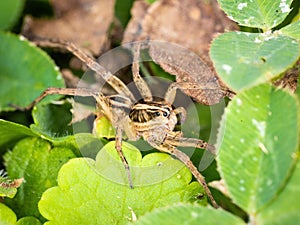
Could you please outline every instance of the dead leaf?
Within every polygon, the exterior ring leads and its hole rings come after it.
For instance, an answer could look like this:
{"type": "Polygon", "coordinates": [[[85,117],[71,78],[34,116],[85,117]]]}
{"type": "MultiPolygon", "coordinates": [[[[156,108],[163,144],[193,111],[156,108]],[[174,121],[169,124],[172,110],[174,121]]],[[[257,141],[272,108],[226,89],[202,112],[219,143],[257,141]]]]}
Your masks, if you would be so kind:
{"type": "Polygon", "coordinates": [[[123,38],[123,44],[134,41],[155,40],[160,40],[165,41],[165,45],[156,46],[154,45],[150,46],[150,54],[153,60],[161,66],[166,71],[176,76],[176,82],[191,82],[199,84],[199,90],[182,90],[187,94],[192,97],[197,101],[207,105],[212,105],[217,103],[225,96],[232,97],[232,93],[220,80],[214,71],[208,55],[209,47],[210,43],[214,36],[226,30],[238,29],[236,24],[229,20],[219,8],[216,1],[208,1],[190,0],[186,1],[172,0],[161,0],[149,5],[143,1],[136,1],[132,9],[132,18],[128,25],[123,38]],[[178,52],[167,44],[169,43],[175,43],[190,50],[186,50],[178,52]]]}
{"type": "Polygon", "coordinates": [[[182,1],[178,0],[160,0],[150,5],[142,1],[136,1],[133,6],[131,13],[132,13],[132,17],[125,31],[123,42],[124,43],[140,40],[161,40],[179,44],[180,45],[190,49],[206,60],[208,60],[208,52],[210,43],[213,37],[218,33],[222,33],[226,30],[238,29],[237,25],[226,17],[224,13],[220,9],[216,1],[214,0],[207,1],[193,0],[182,1]]]}
{"type": "Polygon", "coordinates": [[[107,1],[105,0],[66,0],[62,1],[58,0],[51,0],[55,14],[55,18],[48,18],[40,19],[27,16],[22,31],[23,35],[29,37],[34,36],[38,36],[50,38],[56,38],[70,41],[83,48],[89,49],[94,55],[98,55],[103,51],[108,49],[109,43],[108,37],[107,37],[109,28],[113,20],[114,14],[114,0],[107,1]]]}
{"type": "Polygon", "coordinates": [[[212,105],[218,103],[226,94],[218,78],[206,63],[196,54],[188,49],[166,42],[151,42],[150,47],[150,54],[153,60],[157,63],[166,71],[171,74],[176,75],[176,82],[184,82],[195,83],[198,89],[182,89],[185,93],[192,97],[195,100],[203,104],[208,105],[212,105]]]}

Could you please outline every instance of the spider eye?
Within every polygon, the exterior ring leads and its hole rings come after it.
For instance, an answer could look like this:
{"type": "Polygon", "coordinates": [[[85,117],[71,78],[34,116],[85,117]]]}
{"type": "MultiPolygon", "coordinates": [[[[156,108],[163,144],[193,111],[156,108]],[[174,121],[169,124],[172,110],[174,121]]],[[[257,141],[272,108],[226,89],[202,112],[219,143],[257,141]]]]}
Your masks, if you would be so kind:
{"type": "Polygon", "coordinates": [[[159,117],[160,116],[160,112],[156,111],[155,114],[156,117],[159,117]]]}
{"type": "Polygon", "coordinates": [[[168,113],[167,112],[163,112],[163,116],[166,117],[168,116],[168,113]]]}

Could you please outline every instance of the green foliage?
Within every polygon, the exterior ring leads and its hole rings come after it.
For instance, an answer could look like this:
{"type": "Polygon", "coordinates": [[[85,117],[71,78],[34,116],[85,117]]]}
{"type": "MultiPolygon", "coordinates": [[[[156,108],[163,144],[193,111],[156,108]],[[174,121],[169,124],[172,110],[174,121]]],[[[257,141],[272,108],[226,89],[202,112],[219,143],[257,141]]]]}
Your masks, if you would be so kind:
{"type": "Polygon", "coordinates": [[[14,212],[10,208],[5,205],[1,203],[0,204],[0,223],[3,225],[12,225],[16,224],[17,218],[14,212]]]}
{"type": "Polygon", "coordinates": [[[35,134],[28,128],[22,125],[0,119],[0,137],[1,135],[0,142],[0,149],[5,149],[5,147],[9,146],[10,143],[14,143],[19,140],[26,137],[31,136],[35,136],[35,134]]]}
{"type": "Polygon", "coordinates": [[[260,85],[239,94],[229,103],[222,121],[218,139],[219,139],[218,147],[219,151],[217,159],[221,175],[233,201],[247,212],[253,217],[257,215],[272,200],[274,200],[290,176],[295,164],[297,158],[299,129],[299,124],[298,119],[299,111],[297,101],[294,97],[287,92],[273,87],[269,85],[260,85]],[[237,134],[236,127],[240,128],[237,134]]]}
{"type": "Polygon", "coordinates": [[[298,40],[299,42],[300,38],[300,20],[297,21],[292,23],[288,25],[280,30],[284,35],[291,37],[298,40]]]}
{"type": "Polygon", "coordinates": [[[29,216],[25,217],[22,218],[17,221],[17,217],[15,213],[8,207],[5,205],[1,203],[0,204],[0,224],[3,225],[42,225],[42,224],[39,220],[34,217],[29,216]]]}
{"type": "MultiPolygon", "coordinates": [[[[0,119],[0,152],[10,179],[0,177],[0,184],[23,177],[25,181],[18,189],[14,188],[6,192],[0,189],[0,196],[6,196],[0,206],[0,224],[55,224],[200,224],[255,224],[260,225],[277,224],[292,225],[299,221],[300,200],[299,123],[299,87],[295,95],[281,88],[272,86],[272,82],[282,77],[287,70],[293,67],[300,54],[300,21],[295,19],[286,20],[290,10],[291,0],[282,1],[218,0],[221,6],[229,17],[249,30],[258,30],[262,33],[238,32],[228,32],[220,35],[212,42],[210,54],[217,72],[225,83],[238,94],[228,103],[224,113],[221,105],[211,107],[199,106],[188,108],[188,119],[183,127],[186,137],[199,137],[199,130],[195,123],[197,119],[201,125],[200,136],[207,140],[217,138],[218,155],[216,161],[204,173],[207,181],[221,178],[225,185],[224,194],[234,202],[229,204],[227,199],[219,192],[212,190],[213,194],[224,209],[213,209],[207,206],[207,198],[202,188],[197,182],[193,182],[191,174],[183,164],[166,154],[143,152],[143,144],[132,142],[137,148],[123,141],[124,154],[129,163],[134,189],[129,189],[128,176],[115,149],[114,130],[105,117],[98,118],[94,123],[93,133],[86,133],[90,127],[78,123],[71,126],[72,116],[72,105],[63,100],[49,104],[50,100],[56,100],[58,96],[48,97],[32,110],[32,119],[30,127],[0,119]],[[242,210],[231,210],[238,207],[242,210]],[[219,131],[215,131],[220,124],[219,131]]],[[[49,86],[64,87],[64,82],[53,61],[41,50],[17,35],[1,32],[0,37],[0,110],[8,114],[15,109],[12,105],[25,107],[49,86]]],[[[0,6],[0,11],[5,9],[2,5],[16,4],[9,13],[0,13],[0,29],[8,29],[12,27],[22,9],[22,1],[2,2],[0,6]]],[[[128,22],[133,1],[129,0],[124,1],[118,0],[115,6],[115,14],[124,29],[128,22]]],[[[148,69],[165,78],[172,77],[152,62],[147,67],[142,67],[141,72],[147,73],[148,69]]],[[[192,158],[196,163],[201,160],[202,153],[196,151],[192,158]]]]}
{"type": "Polygon", "coordinates": [[[71,108],[71,104],[62,101],[57,104],[40,104],[35,107],[32,111],[33,121],[34,119],[34,124],[31,125],[31,129],[38,133],[38,134],[52,137],[56,137],[65,136],[72,133],[72,127],[73,126],[69,125],[72,119],[71,108]]]}
{"type": "Polygon", "coordinates": [[[123,28],[125,28],[130,18],[130,10],[133,4],[133,0],[116,0],[115,5],[115,14],[116,16],[119,20],[123,28]]]}
{"type": "Polygon", "coordinates": [[[71,160],[61,168],[58,177],[58,186],[48,189],[43,195],[39,204],[39,209],[43,216],[49,220],[48,224],[124,224],[152,209],[178,202],[195,201],[196,197],[204,191],[197,182],[190,183],[191,179],[191,174],[179,161],[171,159],[170,156],[162,153],[153,153],[148,155],[142,159],[140,151],[127,143],[124,143],[123,148],[124,153],[132,169],[140,169],[138,174],[133,171],[133,183],[135,187],[132,189],[129,187],[127,177],[123,165],[117,156],[114,147],[114,142],[110,142],[99,153],[95,161],[87,158],[79,158],[71,160]],[[166,176],[167,171],[171,172],[167,179],[154,183],[152,179],[156,177],[166,176]],[[166,161],[166,157],[170,159],[166,167],[158,166],[158,162],[163,160],[162,165],[166,161]],[[158,169],[148,170],[148,174],[144,173],[143,167],[147,168],[151,166],[158,169]],[[124,183],[117,183],[116,174],[120,174],[121,179],[124,183]],[[141,182],[137,184],[137,179],[141,182]]]}
{"type": "Polygon", "coordinates": [[[33,216],[40,217],[37,207],[37,203],[40,199],[41,194],[47,189],[55,185],[56,185],[56,179],[58,171],[63,164],[75,156],[71,150],[67,148],[52,148],[50,143],[39,138],[25,138],[16,144],[13,151],[9,152],[4,156],[6,167],[8,174],[11,178],[16,178],[23,177],[25,180],[24,184],[20,187],[18,192],[14,199],[6,199],[6,203],[13,208],[19,217],[31,215],[33,216]]]}
{"type": "Polygon", "coordinates": [[[115,136],[115,130],[114,128],[109,121],[106,116],[102,116],[98,118],[94,121],[94,123],[93,134],[97,137],[108,138],[108,139],[116,137],[115,136]]]}
{"type": "Polygon", "coordinates": [[[9,1],[1,1],[0,4],[0,30],[5,30],[11,28],[19,17],[21,12],[22,12],[25,0],[11,0],[9,1]]]}
{"type": "Polygon", "coordinates": [[[24,217],[17,221],[16,225],[42,225],[42,224],[39,220],[34,217],[27,216],[29,217],[24,217]]]}
{"type": "Polygon", "coordinates": [[[300,54],[299,44],[291,38],[284,36],[277,36],[273,34],[264,34],[240,32],[227,32],[215,39],[211,49],[211,56],[214,61],[216,70],[222,77],[223,81],[227,83],[234,90],[239,91],[271,80],[277,77],[287,69],[293,66],[300,54]]]}
{"type": "Polygon", "coordinates": [[[292,1],[281,1],[277,0],[273,1],[242,1],[218,0],[221,6],[230,18],[236,21],[241,25],[259,28],[266,32],[262,33],[234,32],[225,33],[217,37],[212,43],[210,54],[217,72],[225,83],[234,90],[238,92],[245,89],[280,77],[282,73],[293,66],[296,62],[300,55],[299,32],[299,20],[275,32],[271,31],[286,18],[290,10],[289,8],[292,1]]]}
{"type": "MultiPolygon", "coordinates": [[[[1,100],[0,105],[0,111],[6,111],[15,109],[11,104],[23,107],[27,106],[43,91],[50,86],[64,87],[64,83],[60,74],[57,68],[51,59],[42,51],[25,40],[21,37],[8,33],[0,33],[0,84],[1,82],[0,96],[1,100]],[[7,50],[9,45],[9,51],[7,50]]],[[[49,99],[53,99],[53,97],[49,99]]]]}
{"type": "Polygon", "coordinates": [[[165,207],[163,208],[157,209],[143,216],[134,224],[137,225],[150,225],[157,224],[180,225],[185,224],[194,225],[198,225],[201,220],[201,225],[205,225],[220,224],[220,220],[222,224],[239,225],[246,224],[242,220],[225,211],[221,210],[217,210],[210,208],[205,208],[200,206],[187,204],[180,204],[178,205],[165,207]]]}
{"type": "Polygon", "coordinates": [[[284,20],[291,10],[290,7],[292,0],[288,0],[284,1],[278,0],[269,1],[259,0],[254,1],[250,0],[218,0],[221,7],[229,17],[241,25],[251,27],[256,27],[260,28],[264,30],[268,30],[278,25],[284,20]]]}
{"type": "Polygon", "coordinates": [[[261,224],[268,225],[279,224],[292,225],[300,221],[299,209],[300,209],[299,199],[298,197],[300,193],[300,186],[299,182],[300,176],[300,165],[299,160],[292,174],[289,178],[288,182],[283,190],[279,194],[275,196],[275,200],[265,207],[257,216],[257,221],[261,224]]]}

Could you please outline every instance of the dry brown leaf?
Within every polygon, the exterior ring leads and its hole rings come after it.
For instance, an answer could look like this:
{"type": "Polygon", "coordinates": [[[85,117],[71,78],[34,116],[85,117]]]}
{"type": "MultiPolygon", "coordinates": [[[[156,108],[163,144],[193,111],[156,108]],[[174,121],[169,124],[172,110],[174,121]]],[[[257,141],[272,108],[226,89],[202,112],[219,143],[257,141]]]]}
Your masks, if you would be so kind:
{"type": "Polygon", "coordinates": [[[27,16],[23,30],[24,37],[38,36],[50,38],[56,38],[70,41],[81,47],[90,50],[95,55],[100,54],[103,50],[107,50],[109,42],[107,35],[109,27],[113,20],[114,14],[114,0],[106,1],[108,0],[66,0],[62,1],[58,0],[51,0],[56,17],[52,18],[39,19],[27,16]]]}
{"type": "Polygon", "coordinates": [[[210,68],[199,56],[187,49],[179,46],[173,45],[167,42],[154,42],[150,44],[150,54],[153,60],[157,63],[166,71],[171,74],[176,75],[176,82],[188,82],[197,84],[197,89],[182,90],[199,102],[206,105],[212,105],[218,103],[220,99],[224,97],[224,93],[217,76],[216,77],[210,68]]]}
{"type": "Polygon", "coordinates": [[[237,29],[237,25],[227,18],[223,12],[219,8],[215,0],[206,1],[194,0],[181,1],[179,0],[161,0],[149,5],[143,1],[136,1],[132,9],[132,18],[129,23],[125,32],[123,40],[124,43],[139,40],[144,40],[148,39],[153,40],[161,40],[179,44],[190,49],[205,59],[207,59],[210,41],[218,33],[222,33],[226,30],[230,30],[237,29]]]}
{"type": "Polygon", "coordinates": [[[161,66],[168,72],[176,76],[176,81],[180,82],[184,81],[198,83],[201,90],[182,90],[197,101],[207,105],[211,105],[217,103],[225,96],[231,96],[231,93],[218,78],[211,65],[208,54],[210,43],[214,36],[226,30],[238,29],[236,24],[229,20],[219,8],[216,1],[208,1],[190,0],[186,1],[172,0],[161,0],[149,5],[143,1],[136,1],[132,9],[132,18],[128,25],[123,38],[123,43],[145,40],[160,40],[171,43],[175,43],[189,49],[194,52],[209,65],[207,66],[198,58],[188,53],[188,51],[178,52],[174,52],[169,50],[167,45],[158,47],[150,46],[150,54],[153,60],[161,66]],[[204,91],[203,86],[209,86],[204,91]]]}

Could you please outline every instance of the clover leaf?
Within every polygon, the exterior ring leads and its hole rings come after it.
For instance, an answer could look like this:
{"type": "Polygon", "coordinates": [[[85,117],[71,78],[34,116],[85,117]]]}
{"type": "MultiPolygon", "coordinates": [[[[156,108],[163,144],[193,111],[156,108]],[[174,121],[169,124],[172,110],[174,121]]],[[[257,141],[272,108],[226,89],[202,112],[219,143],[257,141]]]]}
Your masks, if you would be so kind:
{"type": "Polygon", "coordinates": [[[179,205],[169,206],[162,208],[157,209],[143,216],[133,224],[138,225],[148,225],[157,224],[180,225],[184,224],[187,225],[199,225],[197,224],[206,225],[219,224],[222,220],[222,224],[239,225],[245,225],[245,223],[239,218],[223,210],[217,210],[210,208],[206,208],[202,206],[193,205],[189,204],[177,204],[179,205]]]}
{"type": "Polygon", "coordinates": [[[284,90],[276,88],[270,85],[264,84],[240,93],[231,101],[225,111],[218,137],[218,146],[219,152],[217,159],[219,170],[224,181],[230,196],[236,204],[246,211],[250,216],[253,219],[268,205],[277,198],[278,194],[289,178],[296,164],[299,138],[299,111],[297,99],[290,93],[284,90]],[[238,127],[240,132],[235,132],[238,127]]]}

